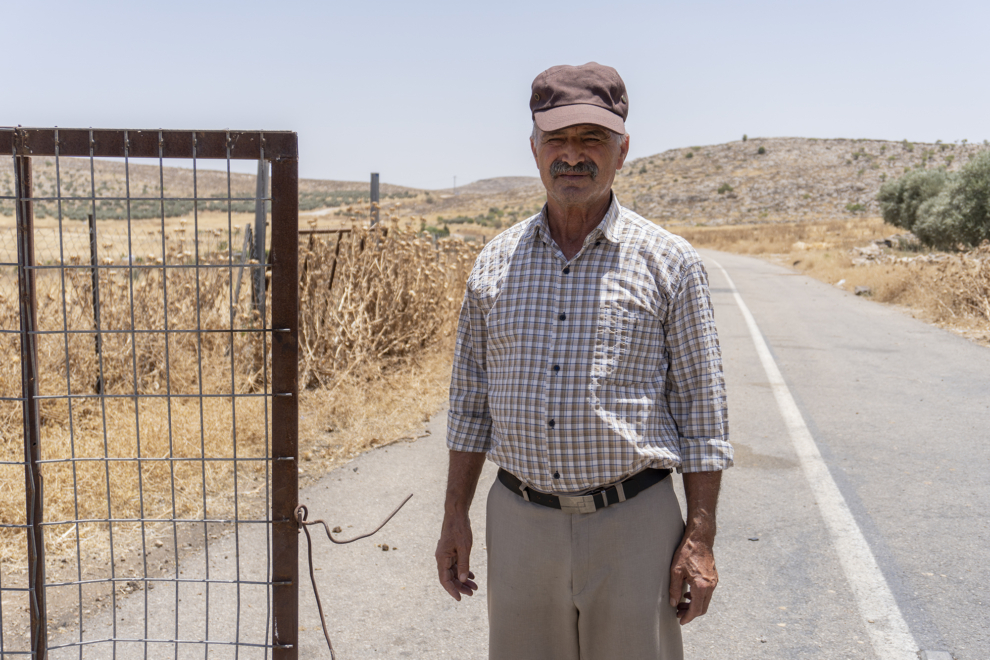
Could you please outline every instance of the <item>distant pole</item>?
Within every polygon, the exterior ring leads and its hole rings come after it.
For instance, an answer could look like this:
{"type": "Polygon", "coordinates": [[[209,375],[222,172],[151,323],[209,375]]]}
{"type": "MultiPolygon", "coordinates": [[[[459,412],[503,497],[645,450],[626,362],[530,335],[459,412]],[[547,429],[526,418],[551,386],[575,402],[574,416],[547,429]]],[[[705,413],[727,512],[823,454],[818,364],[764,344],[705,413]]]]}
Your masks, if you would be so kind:
{"type": "Polygon", "coordinates": [[[257,262],[254,272],[253,285],[252,289],[254,306],[259,311],[264,326],[265,313],[266,253],[265,249],[266,241],[266,199],[268,192],[268,172],[267,163],[263,160],[259,160],[256,187],[256,216],[255,220],[253,257],[257,262]]]}
{"type": "Polygon", "coordinates": [[[380,217],[379,200],[380,202],[379,179],[379,173],[371,173],[370,194],[371,218],[371,226],[378,224],[380,217]]]}

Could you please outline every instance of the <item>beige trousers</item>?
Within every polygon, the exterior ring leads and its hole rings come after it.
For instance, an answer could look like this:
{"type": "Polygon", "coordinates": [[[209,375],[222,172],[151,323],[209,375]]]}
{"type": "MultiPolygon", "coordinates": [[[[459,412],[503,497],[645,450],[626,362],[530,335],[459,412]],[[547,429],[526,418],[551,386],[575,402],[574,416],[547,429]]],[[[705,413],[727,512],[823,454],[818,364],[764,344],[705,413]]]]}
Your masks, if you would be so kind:
{"type": "Polygon", "coordinates": [[[487,505],[488,601],[490,637],[489,660],[682,660],[683,654],[680,627],[668,597],[670,563],[685,528],[669,477],[628,501],[587,514],[570,514],[525,501],[496,480],[489,492],[487,505]]]}

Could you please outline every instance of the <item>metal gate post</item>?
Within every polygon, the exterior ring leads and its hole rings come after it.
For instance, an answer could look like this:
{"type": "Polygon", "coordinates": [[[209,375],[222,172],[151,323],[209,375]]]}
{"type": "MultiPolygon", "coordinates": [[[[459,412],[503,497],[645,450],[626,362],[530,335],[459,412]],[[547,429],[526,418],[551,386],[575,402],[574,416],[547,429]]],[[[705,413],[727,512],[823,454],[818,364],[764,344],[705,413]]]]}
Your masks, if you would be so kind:
{"type": "Polygon", "coordinates": [[[275,159],[272,163],[272,230],[271,234],[272,276],[272,506],[273,660],[298,660],[298,527],[295,516],[298,499],[298,319],[299,293],[298,264],[298,161],[296,157],[275,159]]]}
{"type": "Polygon", "coordinates": [[[44,660],[47,656],[47,613],[45,595],[45,562],[43,528],[43,486],[40,465],[40,412],[38,400],[38,374],[36,336],[37,323],[34,260],[34,248],[31,159],[18,155],[15,159],[17,243],[23,409],[26,493],[27,540],[29,565],[30,620],[32,656],[35,660],[44,660]]]}

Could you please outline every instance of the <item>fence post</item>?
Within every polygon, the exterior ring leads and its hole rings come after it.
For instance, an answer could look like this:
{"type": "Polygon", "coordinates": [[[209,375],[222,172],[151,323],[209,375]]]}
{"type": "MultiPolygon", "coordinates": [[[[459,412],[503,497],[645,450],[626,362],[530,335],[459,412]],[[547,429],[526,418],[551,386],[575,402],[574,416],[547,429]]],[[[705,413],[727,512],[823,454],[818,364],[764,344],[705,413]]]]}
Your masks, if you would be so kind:
{"type": "Polygon", "coordinates": [[[334,259],[331,268],[330,277],[329,275],[328,291],[332,292],[332,289],[334,282],[339,256],[340,248],[343,232],[338,231],[334,255],[334,259]]]}
{"type": "Polygon", "coordinates": [[[370,196],[371,222],[370,220],[371,227],[377,225],[380,220],[380,196],[379,173],[371,173],[370,196]]]}
{"type": "MultiPolygon", "coordinates": [[[[102,336],[99,331],[100,325],[100,307],[99,286],[98,253],[97,233],[95,219],[93,214],[87,214],[89,231],[92,296],[94,318],[95,342],[95,351],[98,360],[102,350],[102,336]]],[[[97,394],[102,394],[102,379],[98,375],[94,389],[97,394]]]]}
{"type": "Polygon", "coordinates": [[[299,294],[298,263],[298,159],[289,158],[272,161],[272,278],[273,300],[272,333],[272,515],[273,660],[298,660],[298,527],[294,511],[298,503],[298,316],[299,294]]]}
{"type": "Polygon", "coordinates": [[[45,560],[43,526],[43,486],[40,459],[40,412],[38,399],[38,381],[36,335],[37,326],[34,249],[31,159],[25,156],[16,156],[15,160],[16,212],[22,384],[26,493],[26,513],[29,568],[30,620],[32,656],[35,660],[44,660],[47,656],[47,612],[45,594],[45,560]]]}
{"type": "Polygon", "coordinates": [[[259,310],[263,321],[266,313],[266,267],[267,261],[265,252],[266,238],[266,204],[265,199],[268,195],[268,174],[267,161],[259,160],[256,184],[256,211],[254,235],[254,246],[253,255],[258,264],[253,273],[252,302],[254,307],[259,310]]]}

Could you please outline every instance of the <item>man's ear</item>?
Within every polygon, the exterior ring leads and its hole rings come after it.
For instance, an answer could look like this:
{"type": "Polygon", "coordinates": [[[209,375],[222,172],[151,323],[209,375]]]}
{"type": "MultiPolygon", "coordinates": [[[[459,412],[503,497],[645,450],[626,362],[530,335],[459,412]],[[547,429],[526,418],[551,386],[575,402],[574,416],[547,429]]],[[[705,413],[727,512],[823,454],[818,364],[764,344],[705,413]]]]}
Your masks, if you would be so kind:
{"type": "Polygon", "coordinates": [[[621,145],[616,168],[618,170],[622,168],[629,151],[629,137],[630,136],[626,135],[622,142],[622,145],[621,145]]]}

